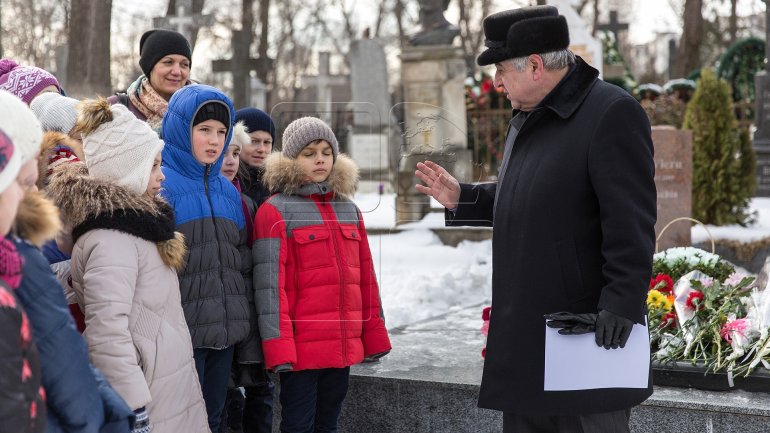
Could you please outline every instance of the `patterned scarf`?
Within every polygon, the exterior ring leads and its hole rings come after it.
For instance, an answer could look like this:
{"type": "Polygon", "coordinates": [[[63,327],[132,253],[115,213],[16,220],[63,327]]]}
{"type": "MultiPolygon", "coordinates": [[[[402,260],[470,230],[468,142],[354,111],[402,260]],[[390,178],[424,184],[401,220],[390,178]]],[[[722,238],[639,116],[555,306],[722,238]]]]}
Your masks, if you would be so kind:
{"type": "Polygon", "coordinates": [[[164,115],[168,108],[168,102],[154,90],[146,76],[142,75],[127,88],[128,96],[132,105],[138,109],[146,118],[147,123],[155,130],[159,130],[164,115]]]}
{"type": "Polygon", "coordinates": [[[9,286],[13,289],[17,289],[20,284],[22,276],[22,271],[23,259],[18,253],[13,243],[8,239],[4,237],[0,239],[0,278],[9,286]]]}

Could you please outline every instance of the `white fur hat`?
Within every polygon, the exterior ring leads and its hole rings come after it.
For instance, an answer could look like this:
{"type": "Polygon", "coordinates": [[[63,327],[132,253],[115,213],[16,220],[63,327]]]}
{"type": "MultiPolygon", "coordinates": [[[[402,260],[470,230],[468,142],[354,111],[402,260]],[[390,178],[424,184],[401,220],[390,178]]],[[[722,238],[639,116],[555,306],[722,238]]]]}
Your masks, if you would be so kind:
{"type": "Polygon", "coordinates": [[[142,194],[146,191],[155,158],[162,149],[164,143],[147,123],[136,118],[125,106],[118,104],[112,106],[104,99],[83,101],[75,128],[82,133],[85,159],[90,175],[95,178],[108,180],[124,187],[137,194],[142,194]]]}
{"type": "Polygon", "coordinates": [[[22,165],[29,161],[38,157],[40,152],[43,134],[42,128],[40,123],[34,114],[22,100],[10,93],[0,90],[0,127],[11,140],[19,153],[22,165]]]}
{"type": "Polygon", "coordinates": [[[247,131],[243,121],[238,121],[234,126],[233,133],[230,145],[234,145],[242,149],[246,145],[250,143],[251,139],[247,131]]]}
{"type": "Polygon", "coordinates": [[[78,113],[77,106],[80,102],[76,99],[70,98],[54,92],[45,92],[32,100],[30,107],[41,123],[44,131],[57,131],[68,135],[75,125],[78,113]]]}

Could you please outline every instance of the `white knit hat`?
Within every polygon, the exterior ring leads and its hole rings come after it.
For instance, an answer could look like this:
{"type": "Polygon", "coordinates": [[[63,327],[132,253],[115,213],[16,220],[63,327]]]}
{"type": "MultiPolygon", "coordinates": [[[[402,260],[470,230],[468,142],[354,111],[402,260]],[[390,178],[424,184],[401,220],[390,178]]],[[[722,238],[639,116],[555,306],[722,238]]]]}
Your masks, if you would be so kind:
{"type": "Polygon", "coordinates": [[[0,193],[4,192],[9,185],[16,180],[21,167],[20,153],[11,140],[0,128],[0,193]]]}
{"type": "Polygon", "coordinates": [[[34,114],[24,102],[12,94],[5,91],[0,90],[0,128],[10,138],[20,155],[22,165],[31,160],[39,156],[42,141],[43,133],[40,123],[34,114]]]}
{"type": "Polygon", "coordinates": [[[30,107],[41,123],[44,131],[55,131],[67,134],[72,130],[75,125],[78,113],[77,108],[79,101],[75,99],[64,96],[54,92],[45,92],[32,100],[30,107]]]}
{"type": "Polygon", "coordinates": [[[155,158],[162,149],[164,143],[147,123],[136,118],[125,106],[118,104],[112,106],[104,98],[84,101],[76,124],[76,129],[82,133],[85,161],[91,176],[118,184],[137,194],[142,194],[146,191],[155,158]]]}

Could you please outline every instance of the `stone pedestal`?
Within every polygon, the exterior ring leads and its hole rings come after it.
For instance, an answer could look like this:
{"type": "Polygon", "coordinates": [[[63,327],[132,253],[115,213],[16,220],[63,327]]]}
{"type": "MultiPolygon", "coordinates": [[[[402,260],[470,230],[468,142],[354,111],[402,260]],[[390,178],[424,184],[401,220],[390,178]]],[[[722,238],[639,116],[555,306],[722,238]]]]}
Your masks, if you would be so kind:
{"type": "Polygon", "coordinates": [[[417,162],[429,159],[443,166],[461,182],[470,182],[472,171],[471,153],[467,150],[467,130],[464,91],[466,68],[461,48],[439,45],[411,47],[404,48],[401,57],[402,84],[404,88],[404,144],[400,157],[398,171],[396,211],[398,224],[422,219],[429,212],[429,199],[413,187],[419,181],[414,174],[417,162]]]}
{"type": "MultiPolygon", "coordinates": [[[[657,222],[655,226],[656,238],[660,235],[662,229],[676,218],[691,216],[692,188],[692,131],[679,130],[669,126],[653,126],[652,131],[652,137],[654,145],[655,181],[657,192],[657,222]]],[[[685,220],[671,224],[659,238],[658,251],[677,246],[690,246],[691,240],[690,230],[692,222],[685,220]]]]}
{"type": "Polygon", "coordinates": [[[753,145],[756,155],[757,179],[757,187],[755,195],[759,197],[770,197],[770,76],[764,71],[760,71],[755,76],[755,84],[756,106],[755,122],[757,129],[754,135],[753,145]]]}

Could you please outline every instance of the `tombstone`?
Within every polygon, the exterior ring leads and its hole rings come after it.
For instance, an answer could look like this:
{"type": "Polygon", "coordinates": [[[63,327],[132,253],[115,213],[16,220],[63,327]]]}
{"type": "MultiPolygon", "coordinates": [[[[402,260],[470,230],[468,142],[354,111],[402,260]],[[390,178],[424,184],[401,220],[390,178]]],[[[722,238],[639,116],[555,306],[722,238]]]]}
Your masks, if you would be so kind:
{"type": "Polygon", "coordinates": [[[214,17],[210,15],[192,14],[192,0],[176,0],[177,12],[175,16],[157,17],[153,18],[153,27],[174,30],[180,33],[187,39],[190,44],[192,50],[194,47],[193,35],[199,28],[206,27],[213,25],[214,21],[214,17]]]}
{"type": "MultiPolygon", "coordinates": [[[[770,43],[766,43],[765,48],[765,70],[757,73],[755,76],[755,87],[756,111],[755,122],[757,129],[754,135],[753,145],[756,156],[757,178],[757,186],[755,195],[761,197],[770,197],[770,61],[770,43]]],[[[770,7],[766,7],[766,41],[770,41],[770,7]]]]}
{"type": "Polygon", "coordinates": [[[392,150],[398,153],[398,148],[390,144],[398,142],[391,137],[391,101],[388,89],[388,76],[386,58],[384,49],[380,43],[371,39],[352,41],[349,52],[349,62],[351,66],[351,91],[352,101],[349,105],[353,112],[353,124],[348,141],[348,151],[359,167],[361,179],[359,192],[379,192],[381,187],[387,191],[393,191],[391,170],[392,150]]]}
{"type": "MultiPolygon", "coordinates": [[[[267,58],[251,58],[249,55],[252,35],[250,31],[237,30],[233,30],[232,35],[232,44],[233,54],[230,59],[221,59],[212,61],[212,72],[217,73],[228,72],[232,72],[233,84],[232,91],[234,107],[238,109],[249,106],[252,92],[250,71],[256,71],[258,75],[263,71],[271,70],[273,63],[273,59],[267,58]]],[[[263,104],[257,107],[264,107],[263,104]]]]}
{"type": "Polygon", "coordinates": [[[349,85],[349,77],[344,75],[330,75],[330,52],[323,51],[319,53],[319,74],[316,76],[302,76],[302,84],[304,88],[315,87],[316,93],[316,101],[317,109],[320,118],[328,124],[332,124],[332,105],[333,99],[332,90],[332,86],[349,85]]]}
{"type": "Polygon", "coordinates": [[[573,6],[574,0],[549,0],[548,3],[556,7],[561,15],[565,16],[568,23],[570,38],[570,44],[569,49],[599,71],[601,78],[603,70],[603,49],[602,42],[598,39],[594,37],[583,19],[577,12],[573,6]]]}
{"type": "Polygon", "coordinates": [[[256,107],[262,109],[266,109],[267,99],[267,86],[256,75],[252,75],[249,77],[250,83],[250,90],[251,92],[248,104],[251,107],[256,107]]]}
{"type": "MultiPolygon", "coordinates": [[[[657,191],[657,221],[655,227],[656,239],[665,226],[677,218],[684,217],[691,217],[692,187],[692,132],[688,130],[679,130],[670,126],[652,126],[652,138],[654,145],[655,183],[657,191]]],[[[658,243],[658,251],[677,246],[691,246],[691,221],[681,221],[672,224],[665,230],[658,243]]]]}
{"type": "Polygon", "coordinates": [[[417,163],[429,159],[443,166],[461,182],[472,182],[472,153],[467,147],[467,123],[464,88],[466,69],[462,48],[445,45],[403,47],[401,73],[404,95],[404,145],[398,168],[396,210],[396,224],[421,220],[430,210],[430,202],[427,196],[416,191],[415,186],[418,182],[415,172],[417,163]]]}

